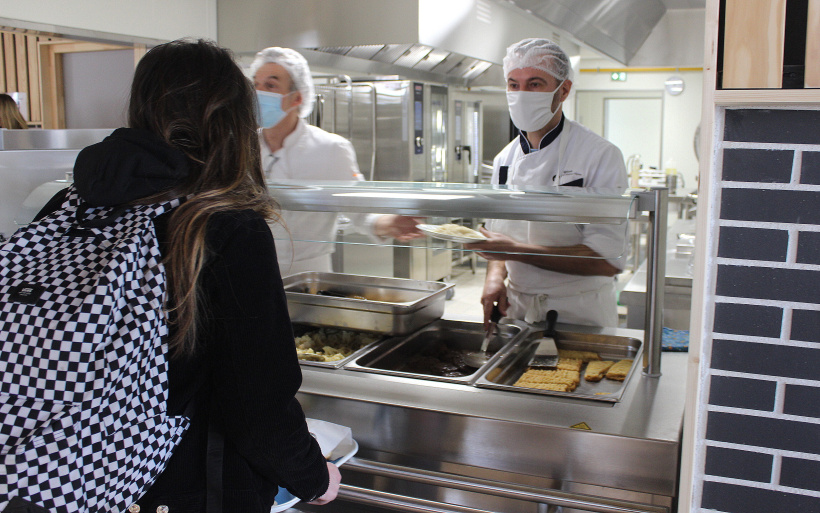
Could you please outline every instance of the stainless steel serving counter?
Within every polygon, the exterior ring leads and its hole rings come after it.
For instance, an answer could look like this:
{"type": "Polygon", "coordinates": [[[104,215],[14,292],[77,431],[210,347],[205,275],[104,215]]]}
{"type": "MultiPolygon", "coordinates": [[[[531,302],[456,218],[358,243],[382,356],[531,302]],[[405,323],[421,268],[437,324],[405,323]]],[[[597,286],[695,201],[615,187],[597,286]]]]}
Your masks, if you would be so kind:
{"type": "MultiPolygon", "coordinates": [[[[362,504],[370,504],[377,511],[549,511],[542,508],[564,506],[563,511],[670,511],[676,494],[685,387],[685,354],[664,353],[663,376],[651,379],[636,372],[627,384],[620,402],[610,403],[528,394],[412,378],[302,366],[304,380],[299,397],[308,416],[350,426],[361,448],[358,453],[343,469],[343,487],[339,500],[320,511],[362,511],[362,504]]],[[[574,327],[570,330],[642,338],[643,331],[574,327]]],[[[298,510],[309,511],[311,506],[297,505],[298,510]]]]}

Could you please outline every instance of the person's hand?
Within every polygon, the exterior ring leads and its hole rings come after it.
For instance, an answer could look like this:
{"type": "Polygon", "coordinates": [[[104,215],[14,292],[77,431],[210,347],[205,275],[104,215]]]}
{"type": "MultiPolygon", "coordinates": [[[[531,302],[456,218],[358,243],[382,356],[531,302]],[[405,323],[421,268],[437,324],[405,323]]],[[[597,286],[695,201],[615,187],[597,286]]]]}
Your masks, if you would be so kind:
{"type": "Polygon", "coordinates": [[[514,252],[513,249],[517,243],[514,239],[504,234],[497,232],[492,232],[480,226],[479,231],[488,239],[484,241],[464,244],[464,249],[469,250],[477,251],[479,255],[488,260],[508,260],[507,253],[514,252]]]}
{"type": "Polygon", "coordinates": [[[497,304],[502,316],[506,316],[509,305],[506,288],[503,277],[499,279],[489,275],[485,282],[481,298],[481,302],[483,309],[485,331],[490,329],[490,319],[493,308],[493,306],[497,304]]]}
{"type": "Polygon", "coordinates": [[[395,238],[400,241],[404,241],[423,237],[424,233],[416,227],[424,219],[419,217],[405,216],[390,214],[385,214],[378,217],[374,225],[374,234],[378,236],[395,238]]]}
{"type": "Polygon", "coordinates": [[[327,491],[320,497],[308,503],[312,505],[324,505],[330,503],[336,498],[341,482],[341,475],[337,466],[331,462],[327,462],[327,465],[329,477],[329,483],[327,491]]]}

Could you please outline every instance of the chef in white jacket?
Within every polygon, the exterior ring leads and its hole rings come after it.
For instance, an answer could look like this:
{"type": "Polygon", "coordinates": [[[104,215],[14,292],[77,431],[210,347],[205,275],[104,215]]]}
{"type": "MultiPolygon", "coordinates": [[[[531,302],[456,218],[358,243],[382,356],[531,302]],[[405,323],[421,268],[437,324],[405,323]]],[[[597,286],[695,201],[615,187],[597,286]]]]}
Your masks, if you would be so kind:
{"type": "MultiPolygon", "coordinates": [[[[491,220],[482,231],[489,239],[485,242],[467,245],[471,249],[478,249],[489,262],[481,300],[486,324],[495,303],[506,316],[532,322],[544,322],[547,310],[557,310],[559,322],[601,326],[618,326],[614,276],[623,269],[625,240],[624,225],[582,225],[504,220],[491,220]]],[[[568,56],[557,44],[545,39],[526,39],[508,47],[502,70],[507,81],[507,98],[510,115],[520,134],[494,158],[492,182],[522,188],[545,186],[571,186],[612,189],[622,192],[628,185],[623,156],[617,147],[579,124],[563,117],[562,106],[572,88],[572,69],[568,56]]]]}
{"type": "MultiPolygon", "coordinates": [[[[307,61],[298,52],[287,48],[271,47],[258,52],[250,67],[259,104],[260,129],[259,134],[263,172],[268,180],[295,179],[309,181],[338,180],[347,181],[362,180],[353,146],[347,139],[309,124],[303,119],[312,112],[315,99],[314,86],[307,61]]],[[[335,245],[326,241],[335,241],[338,221],[337,213],[284,211],[282,215],[284,222],[271,225],[276,243],[280,269],[283,276],[305,271],[331,271],[331,258],[335,245]]],[[[390,237],[405,240],[424,236],[416,227],[419,221],[409,216],[348,214],[354,229],[379,237],[390,237]]]]}

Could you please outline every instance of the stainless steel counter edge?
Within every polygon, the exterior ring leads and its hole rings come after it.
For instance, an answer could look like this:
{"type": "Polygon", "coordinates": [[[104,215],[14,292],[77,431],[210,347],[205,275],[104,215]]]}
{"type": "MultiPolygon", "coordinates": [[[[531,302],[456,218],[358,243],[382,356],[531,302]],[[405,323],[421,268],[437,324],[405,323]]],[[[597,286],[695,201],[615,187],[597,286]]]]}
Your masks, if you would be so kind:
{"type": "Polygon", "coordinates": [[[428,380],[390,376],[345,370],[302,367],[303,381],[300,393],[357,400],[407,408],[412,408],[505,421],[569,429],[584,422],[593,433],[679,443],[684,408],[686,353],[663,353],[663,376],[654,379],[638,374],[633,375],[620,402],[613,404],[488,389],[428,380]]]}

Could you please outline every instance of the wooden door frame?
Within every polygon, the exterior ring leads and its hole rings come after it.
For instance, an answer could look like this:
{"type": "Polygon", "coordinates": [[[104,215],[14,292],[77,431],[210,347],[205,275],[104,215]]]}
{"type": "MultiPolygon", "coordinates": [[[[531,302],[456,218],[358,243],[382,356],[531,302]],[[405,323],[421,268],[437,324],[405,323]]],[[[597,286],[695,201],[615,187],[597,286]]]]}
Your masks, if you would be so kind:
{"type": "Polygon", "coordinates": [[[131,46],[62,40],[40,41],[38,47],[41,82],[41,97],[42,125],[44,129],[54,129],[65,128],[65,93],[63,79],[63,56],[69,53],[134,49],[135,64],[146,52],[146,45],[137,45],[131,46]]]}

